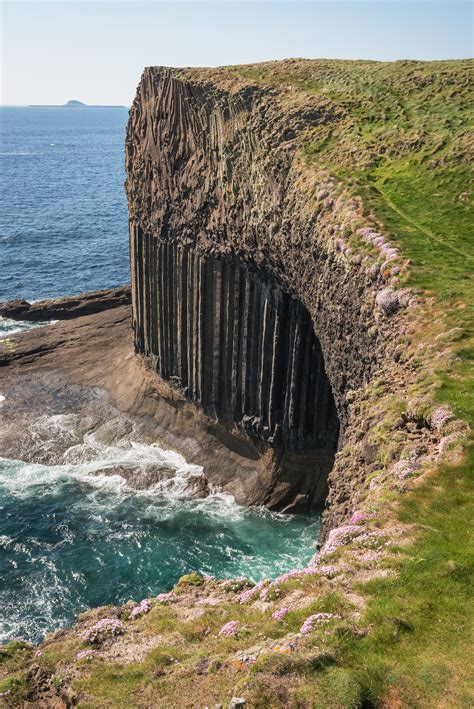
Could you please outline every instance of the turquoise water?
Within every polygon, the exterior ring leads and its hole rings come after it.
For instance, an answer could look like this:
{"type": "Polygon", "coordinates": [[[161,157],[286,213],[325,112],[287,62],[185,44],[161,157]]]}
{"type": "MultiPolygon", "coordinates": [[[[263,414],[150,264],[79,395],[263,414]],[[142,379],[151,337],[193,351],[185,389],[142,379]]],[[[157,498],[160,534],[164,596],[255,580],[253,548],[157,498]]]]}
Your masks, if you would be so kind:
{"type": "MultiPolygon", "coordinates": [[[[0,603],[1,607],[0,640],[19,636],[37,642],[47,632],[72,622],[76,614],[90,607],[146,597],[169,590],[181,575],[193,570],[224,578],[247,576],[256,579],[274,577],[292,568],[305,566],[314,552],[319,525],[318,518],[274,514],[264,510],[251,510],[237,506],[230,496],[215,495],[203,500],[194,500],[181,496],[179,489],[133,491],[120,476],[94,475],[94,463],[80,465],[44,466],[0,459],[0,603]]],[[[156,453],[172,464],[169,453],[156,448],[156,453]]]]}

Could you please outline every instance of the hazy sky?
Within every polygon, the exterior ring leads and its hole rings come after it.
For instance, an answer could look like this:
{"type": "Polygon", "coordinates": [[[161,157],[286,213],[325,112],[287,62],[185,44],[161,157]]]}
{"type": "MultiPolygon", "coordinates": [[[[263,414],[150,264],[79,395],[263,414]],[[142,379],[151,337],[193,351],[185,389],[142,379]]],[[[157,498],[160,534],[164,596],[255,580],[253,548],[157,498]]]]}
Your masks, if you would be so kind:
{"type": "Polygon", "coordinates": [[[1,103],[12,105],[35,103],[62,103],[72,98],[91,103],[108,103],[131,104],[143,66],[152,65],[195,66],[243,63],[292,57],[324,58],[359,58],[389,60],[404,58],[420,59],[464,58],[472,55],[472,5],[468,2],[423,0],[415,2],[408,0],[375,0],[371,2],[332,0],[321,2],[295,0],[259,2],[180,2],[96,0],[29,1],[1,0],[1,103]]]}

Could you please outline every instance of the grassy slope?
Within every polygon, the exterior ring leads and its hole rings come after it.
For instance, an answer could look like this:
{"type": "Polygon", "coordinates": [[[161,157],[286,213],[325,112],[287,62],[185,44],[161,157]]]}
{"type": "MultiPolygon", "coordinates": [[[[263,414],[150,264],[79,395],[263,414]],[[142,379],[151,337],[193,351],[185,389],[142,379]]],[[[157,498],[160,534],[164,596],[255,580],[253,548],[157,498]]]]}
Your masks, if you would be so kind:
{"type": "MultiPolygon", "coordinates": [[[[360,625],[371,630],[364,637],[343,626],[329,641],[326,659],[312,653],[309,644],[303,657],[274,657],[241,672],[219,669],[219,663],[240,648],[253,645],[261,634],[276,638],[283,632],[277,623],[244,606],[231,605],[209,610],[199,621],[181,623],[170,608],[155,608],[140,624],[152,633],[172,628],[184,636],[186,645],[160,647],[143,661],[124,666],[94,662],[75,682],[75,689],[96,698],[89,706],[181,706],[192,699],[203,704],[237,693],[242,685],[253,706],[279,706],[278,682],[292,687],[294,707],[299,699],[314,707],[349,707],[379,705],[398,707],[472,707],[469,691],[469,643],[472,638],[472,577],[473,461],[472,449],[461,465],[439,469],[410,495],[391,503],[402,521],[415,523],[420,530],[413,544],[395,558],[399,577],[374,580],[360,589],[369,601],[360,625]],[[250,638],[215,640],[215,633],[224,621],[237,618],[254,628],[250,638]],[[214,663],[209,675],[198,676],[194,673],[195,661],[208,652],[214,663]],[[165,670],[177,658],[177,670],[168,675],[165,670]],[[189,679],[192,675],[193,689],[190,694],[189,679]]],[[[442,371],[433,370],[428,386],[436,380],[438,400],[447,403],[474,428],[474,406],[469,390],[470,359],[473,349],[472,211],[469,191],[468,80],[472,64],[466,61],[425,63],[409,62],[385,63],[293,60],[289,62],[227,68],[225,72],[255,83],[292,86],[336,103],[344,111],[340,120],[316,129],[304,150],[307,161],[326,168],[363,197],[367,210],[412,261],[408,284],[434,296],[425,322],[421,324],[420,339],[430,338],[432,321],[443,320],[452,334],[449,343],[456,355],[442,371]]],[[[338,597],[324,596],[312,611],[341,611],[338,597]]],[[[17,679],[21,698],[22,662],[13,650],[5,659],[12,670],[19,669],[17,679]]],[[[309,610],[288,615],[284,631],[297,630],[309,610]]],[[[81,646],[60,646],[63,659],[81,646]]],[[[43,661],[57,667],[53,648],[43,661]]],[[[3,687],[12,687],[12,678],[3,687]]]]}
{"type": "MultiPolygon", "coordinates": [[[[470,162],[473,146],[470,80],[473,63],[468,61],[375,63],[363,62],[292,62],[239,68],[234,70],[258,83],[291,84],[311,94],[329,97],[347,113],[339,123],[317,131],[305,151],[308,161],[325,166],[334,175],[352,186],[354,193],[362,196],[368,211],[412,261],[408,284],[435,297],[431,317],[444,319],[448,329],[453,328],[453,348],[457,356],[450,370],[434,371],[438,384],[438,400],[447,404],[474,429],[474,410],[472,381],[474,245],[470,162]]],[[[376,632],[348,649],[346,660],[364,687],[364,694],[375,702],[385,695],[399,696],[403,706],[468,706],[468,649],[472,640],[472,594],[474,494],[473,478],[474,458],[472,444],[463,464],[439,471],[401,506],[398,514],[404,522],[423,523],[431,527],[408,551],[401,566],[401,577],[396,581],[375,582],[365,589],[371,598],[368,615],[377,628],[376,632]],[[401,614],[415,630],[395,636],[389,619],[401,614]]]]}

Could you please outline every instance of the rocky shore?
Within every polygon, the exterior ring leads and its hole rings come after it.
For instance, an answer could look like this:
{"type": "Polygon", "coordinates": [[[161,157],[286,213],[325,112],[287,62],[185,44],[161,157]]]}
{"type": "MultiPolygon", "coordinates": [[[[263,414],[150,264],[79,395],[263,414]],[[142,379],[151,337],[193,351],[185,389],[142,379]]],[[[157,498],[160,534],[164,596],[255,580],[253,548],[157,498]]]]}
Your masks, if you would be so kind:
{"type": "Polygon", "coordinates": [[[94,291],[70,297],[62,297],[53,299],[31,302],[24,300],[14,300],[0,303],[0,317],[28,321],[45,321],[53,319],[65,320],[96,313],[126,305],[130,305],[131,301],[130,287],[124,286],[108,290],[94,291]]]}
{"type": "MultiPolygon", "coordinates": [[[[0,391],[4,397],[1,408],[0,456],[48,464],[61,464],[71,440],[50,426],[38,437],[38,428],[48,415],[66,414],[74,416],[75,436],[83,439],[89,431],[95,431],[110,421],[115,421],[116,436],[148,443],[159,441],[163,446],[180,452],[188,462],[203,466],[203,478],[189,494],[204,495],[211,489],[231,493],[240,504],[249,505],[264,504],[271,508],[297,510],[304,496],[308,465],[320,465],[320,458],[314,459],[311,453],[294,454],[289,451],[274,454],[263,444],[234,427],[226,427],[206,415],[179,391],[148,370],[133,349],[130,306],[122,303],[128,298],[127,288],[41,302],[28,307],[17,302],[1,304],[0,311],[4,316],[19,318],[25,311],[33,319],[59,321],[0,340],[0,391]]],[[[138,487],[156,482],[156,474],[149,470],[141,479],[136,470],[120,471],[138,487]]]]}

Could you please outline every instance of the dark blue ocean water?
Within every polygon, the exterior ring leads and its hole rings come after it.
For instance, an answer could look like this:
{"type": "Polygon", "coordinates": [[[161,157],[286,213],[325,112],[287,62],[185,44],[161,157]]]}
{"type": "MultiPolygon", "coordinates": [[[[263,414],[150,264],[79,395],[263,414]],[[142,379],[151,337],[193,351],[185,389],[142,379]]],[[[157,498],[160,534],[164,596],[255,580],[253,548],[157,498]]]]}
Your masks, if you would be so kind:
{"type": "Polygon", "coordinates": [[[76,293],[94,289],[111,287],[129,282],[127,207],[124,191],[124,139],[128,109],[86,109],[3,107],[0,111],[0,273],[0,301],[21,297],[30,300],[76,293]]]}

